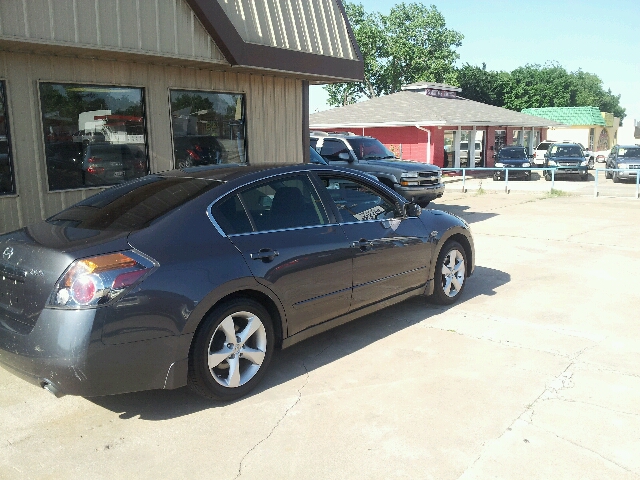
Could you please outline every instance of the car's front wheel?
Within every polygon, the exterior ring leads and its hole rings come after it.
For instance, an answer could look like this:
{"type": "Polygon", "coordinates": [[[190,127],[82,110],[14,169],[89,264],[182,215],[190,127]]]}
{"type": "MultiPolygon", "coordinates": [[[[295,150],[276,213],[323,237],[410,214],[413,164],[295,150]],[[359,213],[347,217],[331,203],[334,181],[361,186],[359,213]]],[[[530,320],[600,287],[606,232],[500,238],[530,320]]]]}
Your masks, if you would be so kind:
{"type": "Polygon", "coordinates": [[[448,305],[454,303],[459,297],[464,289],[466,278],[466,254],[464,248],[457,242],[450,240],[443,247],[439,255],[437,260],[434,281],[434,291],[431,298],[435,304],[448,305]]]}
{"type": "Polygon", "coordinates": [[[261,380],[271,359],[275,342],[272,322],[269,314],[263,306],[253,300],[243,298],[227,302],[217,307],[206,317],[195,336],[190,355],[188,384],[190,388],[201,396],[218,401],[231,401],[243,396],[253,389],[261,380]]]}
{"type": "Polygon", "coordinates": [[[590,169],[594,169],[594,158],[592,157],[590,157],[588,161],[588,168],[590,169]]]}

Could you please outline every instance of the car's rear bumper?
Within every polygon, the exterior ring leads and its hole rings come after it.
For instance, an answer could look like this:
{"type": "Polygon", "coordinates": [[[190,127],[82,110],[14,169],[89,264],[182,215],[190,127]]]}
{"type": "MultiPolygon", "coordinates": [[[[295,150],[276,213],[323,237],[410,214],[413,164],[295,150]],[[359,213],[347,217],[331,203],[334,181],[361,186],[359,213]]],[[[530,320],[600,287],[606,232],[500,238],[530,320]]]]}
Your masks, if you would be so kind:
{"type": "Polygon", "coordinates": [[[444,193],[445,187],[444,183],[439,183],[439,184],[428,186],[404,187],[399,185],[395,185],[395,191],[409,201],[414,202],[431,201],[441,197],[444,193]]]}
{"type": "Polygon", "coordinates": [[[183,372],[172,371],[172,366],[182,360],[177,352],[187,351],[192,335],[162,337],[158,339],[114,345],[106,345],[101,341],[102,327],[94,309],[80,310],[66,310],[44,309],[32,330],[27,333],[12,325],[10,320],[0,316],[0,365],[22,379],[50,391],[58,396],[65,395],[97,396],[143,390],[180,387],[187,383],[183,372]]]}

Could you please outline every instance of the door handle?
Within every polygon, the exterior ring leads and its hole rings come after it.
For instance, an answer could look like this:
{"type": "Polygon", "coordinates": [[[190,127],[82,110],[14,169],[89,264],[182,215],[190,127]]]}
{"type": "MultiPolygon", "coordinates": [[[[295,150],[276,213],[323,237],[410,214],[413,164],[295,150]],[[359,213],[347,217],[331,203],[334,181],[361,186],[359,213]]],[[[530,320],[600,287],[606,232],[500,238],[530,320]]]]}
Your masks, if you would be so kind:
{"type": "Polygon", "coordinates": [[[353,247],[351,248],[359,248],[363,251],[371,247],[373,247],[373,242],[365,239],[360,239],[362,240],[352,242],[351,246],[353,247]]]}
{"type": "Polygon", "coordinates": [[[266,249],[260,249],[258,253],[251,253],[249,257],[253,260],[263,260],[264,262],[268,262],[272,261],[275,257],[279,255],[279,252],[275,250],[264,248],[266,249]]]}

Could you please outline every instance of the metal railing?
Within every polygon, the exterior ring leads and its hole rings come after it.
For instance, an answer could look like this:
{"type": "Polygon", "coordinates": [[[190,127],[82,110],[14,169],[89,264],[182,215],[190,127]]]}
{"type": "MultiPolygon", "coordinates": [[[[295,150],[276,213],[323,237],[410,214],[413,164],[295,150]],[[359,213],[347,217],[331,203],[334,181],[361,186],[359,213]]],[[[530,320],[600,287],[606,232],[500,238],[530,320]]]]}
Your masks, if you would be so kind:
{"type": "MultiPolygon", "coordinates": [[[[462,173],[462,192],[465,193],[467,192],[466,186],[467,172],[479,172],[486,173],[499,171],[503,173],[505,184],[505,192],[510,193],[509,182],[509,171],[524,171],[530,173],[534,171],[542,172],[543,177],[546,172],[550,172],[551,176],[550,185],[550,192],[555,188],[555,182],[556,172],[562,175],[562,170],[575,170],[576,167],[550,166],[543,168],[510,168],[485,167],[463,168],[443,168],[440,170],[444,173],[449,172],[462,173]]],[[[623,172],[636,171],[636,184],[635,198],[640,200],[640,169],[594,169],[594,176],[595,180],[594,187],[594,196],[599,197],[599,172],[623,172]]]]}
{"type": "Polygon", "coordinates": [[[626,172],[635,171],[636,184],[635,198],[640,200],[640,169],[612,169],[607,168],[603,169],[595,169],[594,172],[595,183],[594,186],[594,197],[599,197],[599,182],[598,180],[600,172],[626,172]]]}

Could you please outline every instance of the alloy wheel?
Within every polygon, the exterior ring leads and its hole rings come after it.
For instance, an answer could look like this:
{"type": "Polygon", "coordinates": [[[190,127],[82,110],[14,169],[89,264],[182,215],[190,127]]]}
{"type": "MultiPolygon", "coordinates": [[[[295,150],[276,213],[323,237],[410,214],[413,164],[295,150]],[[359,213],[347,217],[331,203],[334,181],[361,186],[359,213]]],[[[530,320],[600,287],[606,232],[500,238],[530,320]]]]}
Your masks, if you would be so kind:
{"type": "Polygon", "coordinates": [[[207,361],[209,370],[213,378],[219,385],[229,388],[235,388],[243,385],[250,381],[258,372],[265,359],[267,344],[267,334],[262,320],[255,314],[245,311],[239,311],[228,316],[219,324],[211,338],[209,344],[207,361]]]}
{"type": "Polygon", "coordinates": [[[447,297],[452,298],[456,297],[462,289],[465,279],[465,262],[464,257],[461,252],[456,249],[453,249],[448,252],[444,259],[442,270],[442,284],[444,293],[447,297]]]}

